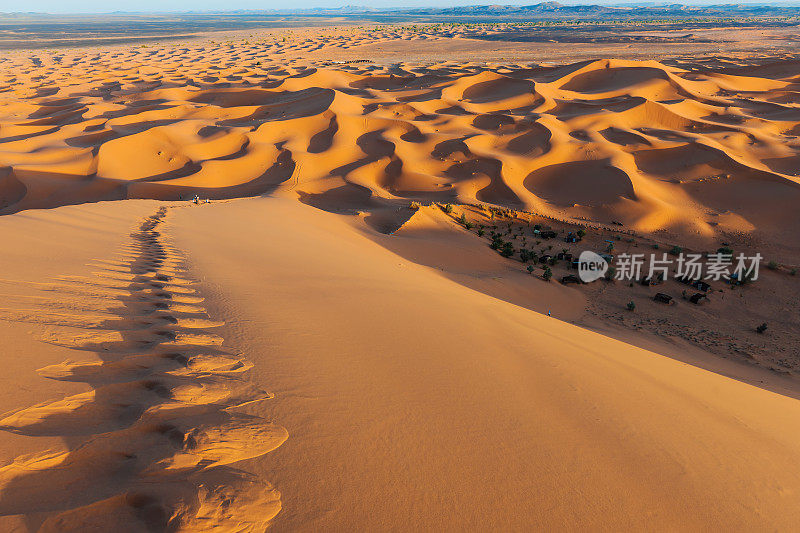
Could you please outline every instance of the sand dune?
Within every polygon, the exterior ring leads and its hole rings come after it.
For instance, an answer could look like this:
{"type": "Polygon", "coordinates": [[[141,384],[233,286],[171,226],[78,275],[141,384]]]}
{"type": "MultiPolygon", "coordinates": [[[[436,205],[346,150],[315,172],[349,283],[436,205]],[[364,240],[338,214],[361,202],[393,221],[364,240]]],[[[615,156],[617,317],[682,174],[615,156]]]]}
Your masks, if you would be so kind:
{"type": "MultiPolygon", "coordinates": [[[[543,529],[674,529],[793,527],[797,491],[795,421],[798,401],[677,362],[493,298],[419,263],[460,266],[469,276],[491,268],[497,257],[450,233],[441,236],[462,250],[442,249],[433,235],[439,225],[436,218],[415,218],[393,236],[377,236],[352,220],[296,204],[292,199],[264,198],[183,210],[176,217],[174,237],[213,282],[208,301],[239,316],[235,331],[249,354],[261,353],[270,370],[262,375],[274,385],[278,401],[252,405],[252,413],[275,417],[291,429],[287,443],[258,461],[280,489],[286,505],[272,526],[278,531],[365,529],[392,530],[397,523],[414,530],[543,529]],[[418,252],[413,263],[385,249],[388,241],[418,252]]],[[[509,272],[503,283],[536,292],[539,300],[557,300],[547,283],[517,285],[509,272]]]]}
{"type": "MultiPolygon", "coordinates": [[[[432,208],[408,217],[390,237],[355,217],[332,214],[297,201],[290,196],[198,205],[114,202],[3,216],[0,235],[11,240],[39,233],[32,249],[14,249],[20,258],[47,249],[72,253],[59,267],[37,264],[37,272],[64,270],[52,280],[31,275],[3,281],[5,308],[0,311],[0,327],[18,354],[14,375],[0,378],[30,384],[0,420],[4,465],[0,470],[0,523],[5,530],[74,531],[115,528],[122,530],[295,530],[394,529],[397,523],[416,530],[568,528],[704,529],[710,527],[790,530],[796,522],[800,481],[796,473],[798,400],[685,364],[489,296],[485,288],[504,261],[432,208]],[[118,259],[93,259],[114,239],[120,244],[118,259]],[[44,222],[53,228],[49,234],[33,227],[44,222]],[[41,383],[69,386],[61,393],[41,383]],[[192,257],[188,271],[178,258],[192,257]],[[96,233],[100,243],[82,237],[96,233]]],[[[570,314],[563,289],[508,273],[504,282],[517,298],[549,302],[561,317],[570,314]]],[[[749,368],[753,381],[771,378],[749,368]]],[[[5,259],[10,273],[21,268],[5,259]]]]}
{"type": "Polygon", "coordinates": [[[312,61],[272,61],[269,57],[298,45],[277,43],[266,46],[236,44],[156,50],[130,49],[89,55],[72,52],[38,53],[39,68],[25,55],[3,59],[7,70],[0,117],[0,204],[4,212],[105,199],[138,198],[177,199],[200,195],[213,198],[253,195],[284,187],[310,198],[352,183],[378,201],[429,200],[495,203],[565,217],[614,218],[639,231],[674,229],[708,236],[758,227],[768,233],[781,226],[796,246],[796,218],[784,217],[764,225],[763,212],[785,213],[798,199],[796,131],[800,113],[790,98],[797,92],[798,74],[788,63],[766,64],[749,69],[671,66],[652,61],[598,60],[562,66],[510,65],[495,68],[466,64],[320,66],[312,61]],[[768,194],[751,197],[744,190],[768,188],[768,194]],[[45,97],[35,88],[54,87],[45,97]],[[591,189],[591,199],[574,193],[591,189]],[[718,214],[736,214],[720,222],[718,214]]]}
{"type": "Polygon", "coordinates": [[[602,59],[558,65],[448,61],[382,63],[330,61],[324,54],[367,52],[398,41],[428,46],[493,36],[488,28],[420,32],[392,27],[267,35],[264,40],[108,49],[13,52],[0,57],[0,330],[8,355],[0,384],[0,529],[12,531],[257,531],[388,530],[673,529],[792,530],[800,519],[798,460],[797,292],[789,277],[800,256],[800,122],[798,62],[784,59],[645,61],[602,59]],[[489,247],[484,233],[495,230],[543,253],[558,253],[532,233],[533,217],[560,230],[587,228],[586,246],[632,251],[680,244],[703,252],[724,245],[781,259],[757,284],[735,292],[713,287],[706,306],[654,304],[648,286],[609,283],[575,287],[549,282],[489,247]],[[748,322],[770,320],[770,337],[756,335],[748,322]],[[651,305],[623,316],[625,302],[651,305]]]}

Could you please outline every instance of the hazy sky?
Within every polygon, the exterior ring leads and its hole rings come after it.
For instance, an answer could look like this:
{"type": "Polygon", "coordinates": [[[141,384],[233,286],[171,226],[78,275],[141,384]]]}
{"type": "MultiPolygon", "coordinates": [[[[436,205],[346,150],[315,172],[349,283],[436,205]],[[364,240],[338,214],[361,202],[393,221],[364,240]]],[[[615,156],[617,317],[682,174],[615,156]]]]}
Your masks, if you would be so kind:
{"type": "MultiPolygon", "coordinates": [[[[544,0],[493,0],[368,0],[297,0],[293,1],[259,0],[151,0],[116,1],[110,0],[0,0],[0,12],[11,12],[90,13],[121,11],[178,11],[256,9],[277,9],[319,7],[339,7],[345,5],[367,5],[371,7],[407,7],[498,4],[515,5],[530,5],[544,0]]],[[[773,3],[768,1],[740,0],[666,0],[660,3],[707,4],[712,3],[773,3]]],[[[626,0],[604,0],[590,1],[560,0],[565,4],[611,4],[626,3],[626,0]]]]}

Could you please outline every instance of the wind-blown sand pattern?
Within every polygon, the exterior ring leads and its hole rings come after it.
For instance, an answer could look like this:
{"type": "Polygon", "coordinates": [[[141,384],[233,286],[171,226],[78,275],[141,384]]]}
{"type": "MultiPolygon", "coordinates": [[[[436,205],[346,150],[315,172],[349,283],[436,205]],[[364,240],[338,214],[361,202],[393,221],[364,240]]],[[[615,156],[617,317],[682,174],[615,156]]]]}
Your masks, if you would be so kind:
{"type": "Polygon", "coordinates": [[[298,44],[232,44],[177,48],[19,54],[5,59],[0,102],[0,207],[6,212],[92,200],[134,198],[180,199],[198,195],[214,198],[261,194],[282,186],[296,191],[308,203],[340,209],[344,200],[361,207],[410,199],[486,202],[561,216],[621,221],[637,231],[668,229],[710,236],[720,232],[772,232],[775,227],[798,235],[792,208],[799,201],[798,164],[800,109],[793,102],[800,85],[800,64],[795,60],[739,66],[646,61],[600,60],[561,66],[456,64],[319,66],[321,62],[271,59],[276,54],[319,44],[303,41],[298,44]]]}
{"type": "Polygon", "coordinates": [[[86,309],[76,309],[69,302],[25,309],[0,309],[0,319],[51,325],[45,342],[97,353],[101,360],[81,362],[79,358],[39,369],[42,378],[88,383],[92,391],[6,413],[0,420],[1,430],[29,436],[58,436],[73,444],[67,452],[24,455],[0,470],[0,515],[47,513],[40,531],[136,530],[216,530],[261,531],[280,510],[280,494],[260,477],[227,465],[268,453],[287,440],[286,429],[258,417],[228,410],[272,397],[241,377],[253,366],[246,359],[221,347],[223,338],[213,332],[222,323],[209,318],[192,281],[186,278],[181,253],[166,242],[161,229],[168,211],[165,206],[142,222],[130,245],[115,259],[96,260],[94,277],[64,277],[43,286],[57,294],[79,296],[86,309]]]}

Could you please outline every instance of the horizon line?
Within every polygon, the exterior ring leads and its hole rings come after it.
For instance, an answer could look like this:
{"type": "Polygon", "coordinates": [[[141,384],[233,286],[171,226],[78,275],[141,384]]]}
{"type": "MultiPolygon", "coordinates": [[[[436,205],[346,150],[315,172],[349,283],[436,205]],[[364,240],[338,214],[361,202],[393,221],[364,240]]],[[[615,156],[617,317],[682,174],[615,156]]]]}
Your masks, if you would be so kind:
{"type": "Polygon", "coordinates": [[[709,8],[755,8],[759,7],[800,8],[800,0],[788,1],[746,1],[724,3],[714,2],[714,0],[700,1],[694,3],[645,1],[585,2],[573,0],[564,1],[544,1],[533,3],[487,3],[461,4],[453,2],[436,6],[396,6],[374,7],[358,4],[345,4],[337,6],[324,6],[320,5],[298,8],[281,8],[261,9],[245,8],[186,10],[133,10],[57,12],[51,11],[0,11],[0,16],[20,16],[51,15],[58,16],[97,15],[157,15],[161,14],[178,15],[208,14],[263,13],[299,14],[324,11],[349,11],[369,13],[394,12],[406,12],[422,10],[443,10],[455,8],[491,8],[522,8],[556,4],[566,7],[583,6],[590,7],[594,6],[606,8],[643,7],[655,8],[674,7],[709,8]]]}

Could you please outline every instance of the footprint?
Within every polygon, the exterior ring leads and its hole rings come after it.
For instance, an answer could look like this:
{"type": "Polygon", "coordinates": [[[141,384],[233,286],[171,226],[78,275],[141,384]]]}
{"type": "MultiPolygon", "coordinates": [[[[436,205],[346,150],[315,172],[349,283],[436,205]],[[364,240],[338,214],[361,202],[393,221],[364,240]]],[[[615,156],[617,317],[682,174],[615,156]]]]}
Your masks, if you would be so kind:
{"type": "Polygon", "coordinates": [[[125,428],[136,422],[144,413],[174,409],[190,405],[212,405],[224,409],[236,407],[271,398],[271,394],[256,387],[252,383],[231,376],[158,374],[144,380],[100,386],[91,391],[70,396],[61,400],[41,403],[3,415],[0,419],[0,429],[18,434],[33,436],[64,436],[100,434],[125,428]]]}
{"type": "Polygon", "coordinates": [[[141,483],[129,492],[83,507],[64,512],[45,521],[39,531],[43,533],[74,531],[228,531],[255,532],[264,531],[281,509],[280,493],[258,477],[248,473],[231,469],[224,470],[219,469],[179,479],[155,477],[147,483],[141,483]]]}
{"type": "Polygon", "coordinates": [[[65,276],[37,287],[60,295],[62,299],[25,300],[29,306],[0,308],[0,319],[44,324],[43,341],[97,354],[98,360],[64,362],[37,370],[43,378],[88,383],[92,390],[0,415],[0,429],[22,435],[69,437],[70,450],[21,456],[0,470],[0,515],[37,513],[37,520],[45,519],[39,531],[121,530],[126,531],[199,529],[262,531],[281,509],[280,494],[258,476],[229,467],[233,463],[268,453],[282,444],[289,435],[283,427],[258,417],[228,411],[232,408],[273,397],[241,376],[253,366],[246,358],[223,349],[224,337],[210,331],[225,324],[208,316],[192,280],[186,277],[181,253],[163,243],[164,235],[157,230],[168,210],[163,206],[131,235],[134,241],[113,259],[92,261],[93,277],[65,276]]]}

